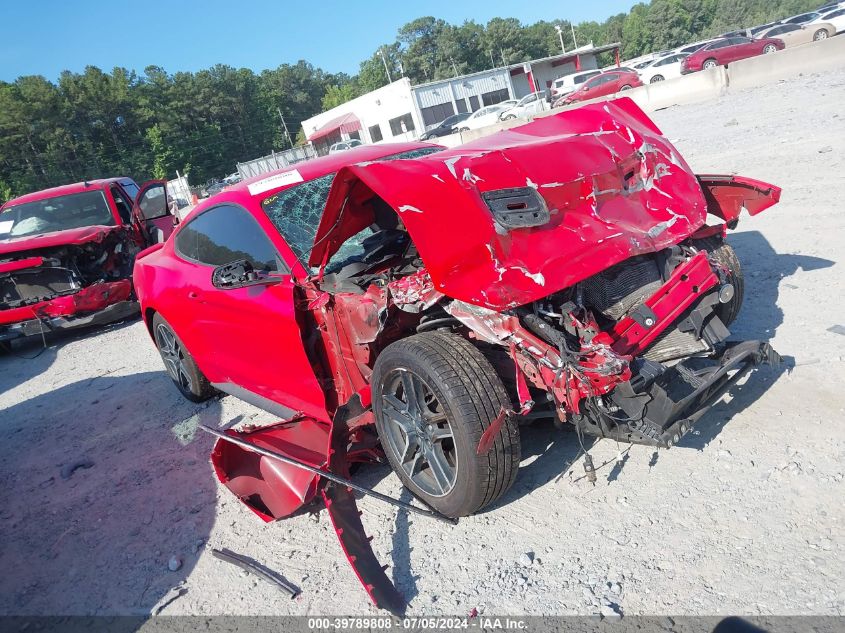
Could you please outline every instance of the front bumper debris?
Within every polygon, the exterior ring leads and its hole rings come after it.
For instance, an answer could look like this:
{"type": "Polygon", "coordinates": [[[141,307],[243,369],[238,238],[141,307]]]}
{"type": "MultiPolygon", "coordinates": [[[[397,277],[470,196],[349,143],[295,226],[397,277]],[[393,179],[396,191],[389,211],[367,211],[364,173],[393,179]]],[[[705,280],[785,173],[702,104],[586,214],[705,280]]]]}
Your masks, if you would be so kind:
{"type": "Polygon", "coordinates": [[[29,319],[5,326],[0,325],[0,341],[6,341],[25,336],[35,336],[58,330],[63,330],[81,327],[101,325],[118,321],[138,315],[140,310],[138,302],[133,300],[125,300],[110,305],[101,310],[83,316],[69,317],[50,317],[29,319]]]}
{"type": "MultiPolygon", "coordinates": [[[[618,440],[667,448],[676,444],[711,407],[721,397],[748,372],[757,366],[764,364],[777,368],[783,360],[768,342],[746,341],[725,345],[716,358],[692,357],[668,367],[647,361],[641,365],[640,371],[632,380],[617,387],[610,400],[629,418],[629,422],[611,425],[592,433],[618,440]]],[[[584,429],[589,433],[597,429],[584,429]]]]}

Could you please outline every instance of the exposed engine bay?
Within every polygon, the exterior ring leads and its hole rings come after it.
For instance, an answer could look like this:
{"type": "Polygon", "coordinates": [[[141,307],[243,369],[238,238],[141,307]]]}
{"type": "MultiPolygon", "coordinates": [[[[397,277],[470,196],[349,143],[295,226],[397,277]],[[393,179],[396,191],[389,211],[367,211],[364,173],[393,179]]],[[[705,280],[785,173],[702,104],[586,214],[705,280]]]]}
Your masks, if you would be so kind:
{"type": "Polygon", "coordinates": [[[31,248],[0,254],[0,338],[13,338],[19,335],[29,335],[69,325],[68,316],[83,320],[82,325],[97,320],[89,318],[92,313],[122,302],[133,304],[110,309],[110,318],[123,315],[128,316],[138,310],[135,302],[129,300],[132,293],[131,278],[134,257],[140,249],[130,229],[122,227],[104,228],[85,241],[31,248]]]}

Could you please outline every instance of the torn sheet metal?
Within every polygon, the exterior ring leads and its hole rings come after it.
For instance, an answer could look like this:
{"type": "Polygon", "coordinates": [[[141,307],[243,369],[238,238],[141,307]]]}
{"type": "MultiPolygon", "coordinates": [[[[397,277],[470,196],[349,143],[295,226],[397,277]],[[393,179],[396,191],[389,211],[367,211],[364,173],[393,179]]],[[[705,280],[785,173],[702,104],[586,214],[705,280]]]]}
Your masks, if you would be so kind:
{"type": "MultiPolygon", "coordinates": [[[[259,454],[227,441],[218,439],[210,456],[217,479],[232,492],[263,520],[270,521],[289,516],[313,499],[320,480],[319,476],[302,469],[259,454]]],[[[296,417],[291,420],[253,430],[235,431],[230,429],[227,434],[243,438],[257,445],[289,456],[309,465],[319,468],[324,466],[329,458],[326,453],[329,436],[329,426],[308,417],[296,417]]]]}
{"type": "Polygon", "coordinates": [[[774,185],[750,178],[732,175],[699,175],[698,179],[702,187],[707,204],[707,212],[723,219],[728,223],[736,222],[743,209],[753,216],[769,208],[780,201],[781,189],[774,185]]]}
{"type": "Polygon", "coordinates": [[[429,273],[424,268],[412,274],[391,282],[387,285],[393,301],[400,309],[411,312],[420,312],[436,304],[444,295],[435,289],[429,273]]]}
{"type": "Polygon", "coordinates": [[[0,310],[0,325],[17,323],[31,319],[40,318],[68,317],[104,309],[109,306],[129,299],[132,289],[131,281],[127,279],[110,282],[99,282],[83,288],[74,294],[67,295],[30,305],[0,310]]]}
{"type": "Polygon", "coordinates": [[[0,255],[15,253],[31,250],[71,245],[79,245],[93,242],[98,243],[106,239],[110,234],[125,232],[126,228],[122,226],[89,226],[73,229],[67,229],[60,231],[0,240],[0,255]]]}
{"type": "Polygon", "coordinates": [[[364,202],[376,194],[397,210],[412,238],[438,291],[465,302],[501,311],[545,297],[635,255],[659,251],[688,237],[705,222],[707,204],[695,175],[668,140],[630,99],[624,98],[550,116],[454,148],[419,158],[353,165],[338,171],[311,252],[311,265],[319,265],[347,239],[372,222],[372,213],[364,202]],[[545,225],[507,229],[497,222],[481,195],[488,191],[536,187],[549,210],[550,219],[545,225]]]}

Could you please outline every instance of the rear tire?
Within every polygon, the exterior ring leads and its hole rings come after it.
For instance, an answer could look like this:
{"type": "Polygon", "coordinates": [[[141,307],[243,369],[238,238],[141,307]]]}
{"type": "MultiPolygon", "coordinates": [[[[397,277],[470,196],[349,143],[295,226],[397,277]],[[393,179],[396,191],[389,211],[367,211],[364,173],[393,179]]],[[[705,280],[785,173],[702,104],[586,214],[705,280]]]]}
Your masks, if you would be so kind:
{"type": "Polygon", "coordinates": [[[828,32],[824,29],[820,29],[814,33],[813,40],[814,41],[818,41],[827,39],[829,36],[828,32]]]}
{"type": "Polygon", "coordinates": [[[664,81],[664,77],[663,76],[658,74],[659,75],[656,75],[651,78],[649,83],[655,83],[659,82],[664,81]]]}
{"type": "Polygon", "coordinates": [[[620,89],[620,93],[622,91],[630,90],[632,87],[631,85],[625,84],[627,85],[623,85],[620,89]]]}
{"type": "Polygon", "coordinates": [[[737,317],[740,311],[744,296],[744,278],[740,262],[734,249],[720,238],[715,236],[696,240],[696,247],[709,251],[711,259],[728,271],[727,279],[734,289],[734,295],[728,303],[720,304],[715,308],[716,313],[726,326],[730,325],[737,317]]]}
{"type": "Polygon", "coordinates": [[[392,343],[378,356],[372,375],[372,397],[377,429],[387,459],[402,482],[411,492],[440,512],[451,517],[467,516],[500,498],[511,486],[516,476],[520,458],[520,443],[518,426],[512,415],[507,416],[489,451],[483,455],[475,454],[481,436],[503,409],[509,410],[511,405],[507,392],[491,364],[480,351],[459,335],[439,332],[426,332],[392,343]],[[449,476],[439,477],[444,471],[449,476]]]}
{"type": "Polygon", "coordinates": [[[776,46],[772,44],[769,44],[764,47],[763,52],[765,54],[770,54],[776,52],[778,50],[776,46]]]}
{"type": "Polygon", "coordinates": [[[157,312],[152,321],[154,339],[165,366],[168,375],[184,397],[193,402],[202,402],[214,396],[217,392],[197,366],[193,358],[168,322],[157,312]]]}
{"type": "Polygon", "coordinates": [[[705,60],[703,64],[703,69],[707,70],[708,69],[714,68],[718,66],[718,62],[715,59],[712,58],[705,60]]]}

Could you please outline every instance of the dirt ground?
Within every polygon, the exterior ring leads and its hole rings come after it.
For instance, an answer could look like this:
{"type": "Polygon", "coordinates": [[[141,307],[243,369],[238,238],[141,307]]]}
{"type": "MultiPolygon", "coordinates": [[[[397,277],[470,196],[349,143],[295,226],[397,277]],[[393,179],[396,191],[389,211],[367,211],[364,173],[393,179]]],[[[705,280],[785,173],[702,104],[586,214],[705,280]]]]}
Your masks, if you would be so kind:
{"type": "MultiPolygon", "coordinates": [[[[746,218],[730,239],[746,268],[746,303],[733,331],[737,337],[770,339],[791,368],[759,371],[707,414],[680,445],[666,452],[600,441],[591,450],[600,469],[595,487],[584,479],[575,436],[543,424],[523,429],[524,461],[516,484],[498,504],[454,527],[400,513],[370,498],[359,501],[375,548],[416,614],[465,614],[474,608],[489,614],[841,614],[845,613],[845,481],[845,292],[841,264],[845,256],[845,160],[845,71],[803,77],[701,104],[660,110],[653,117],[699,173],[740,173],[782,185],[782,203],[755,218],[746,218]]],[[[0,614],[375,614],[343,556],[324,511],[265,525],[215,482],[208,461],[211,439],[195,429],[198,421],[215,425],[271,421],[270,416],[229,397],[198,406],[183,400],[170,383],[141,321],[55,339],[36,357],[41,344],[17,345],[13,356],[0,357],[0,526],[0,614]],[[209,546],[224,547],[252,557],[301,586],[302,596],[292,601],[271,586],[211,557],[209,546]],[[182,564],[176,572],[168,568],[173,556],[182,564]]],[[[357,475],[358,481],[395,496],[402,490],[387,467],[369,467],[357,475]]]]}

